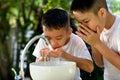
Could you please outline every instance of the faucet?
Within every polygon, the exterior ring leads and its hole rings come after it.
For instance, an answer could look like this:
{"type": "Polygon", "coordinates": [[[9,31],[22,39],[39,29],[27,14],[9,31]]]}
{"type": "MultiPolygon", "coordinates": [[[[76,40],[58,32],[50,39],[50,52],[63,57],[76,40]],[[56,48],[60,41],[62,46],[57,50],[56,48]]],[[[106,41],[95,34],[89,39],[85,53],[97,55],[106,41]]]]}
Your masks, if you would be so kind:
{"type": "Polygon", "coordinates": [[[48,38],[47,40],[44,35],[38,35],[34,37],[28,42],[23,50],[21,57],[20,70],[19,75],[17,75],[21,78],[19,79],[25,80],[24,75],[24,66],[23,68],[24,63],[24,59],[26,52],[31,45],[38,39],[42,38],[43,39],[50,50],[53,50],[52,45],[51,47],[49,40],[48,42],[48,38]]]}

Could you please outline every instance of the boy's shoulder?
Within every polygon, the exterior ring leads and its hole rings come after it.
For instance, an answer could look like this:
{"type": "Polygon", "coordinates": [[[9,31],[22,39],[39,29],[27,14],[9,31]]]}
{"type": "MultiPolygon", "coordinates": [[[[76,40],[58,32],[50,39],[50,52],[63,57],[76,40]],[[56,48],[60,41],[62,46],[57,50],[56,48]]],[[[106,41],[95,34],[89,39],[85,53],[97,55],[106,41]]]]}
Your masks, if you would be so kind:
{"type": "Polygon", "coordinates": [[[72,32],[70,39],[71,42],[77,42],[75,43],[82,42],[83,42],[82,38],[81,38],[77,35],[73,33],[72,32]]]}
{"type": "Polygon", "coordinates": [[[115,19],[116,17],[114,24],[115,22],[116,26],[120,27],[120,15],[115,15],[115,19]]]}

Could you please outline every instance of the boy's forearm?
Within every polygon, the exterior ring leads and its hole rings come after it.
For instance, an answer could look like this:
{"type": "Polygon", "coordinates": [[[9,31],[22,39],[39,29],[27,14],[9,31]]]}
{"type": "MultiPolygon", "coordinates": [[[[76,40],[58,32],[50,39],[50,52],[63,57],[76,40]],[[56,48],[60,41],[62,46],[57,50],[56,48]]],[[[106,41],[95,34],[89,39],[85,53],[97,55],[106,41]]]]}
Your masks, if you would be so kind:
{"type": "Polygon", "coordinates": [[[83,70],[90,73],[92,72],[94,68],[93,63],[92,61],[85,59],[76,57],[71,55],[67,53],[64,53],[63,55],[63,59],[64,58],[67,60],[76,62],[77,67],[78,67],[83,70]]]}
{"type": "Polygon", "coordinates": [[[45,61],[44,60],[44,58],[42,57],[38,58],[36,58],[35,62],[45,61]]]}
{"type": "Polygon", "coordinates": [[[104,43],[101,43],[95,46],[95,48],[100,52],[102,56],[104,56],[108,61],[119,69],[120,69],[120,61],[119,63],[120,59],[120,54],[119,56],[120,53],[117,53],[108,48],[104,43]]]}
{"type": "Polygon", "coordinates": [[[102,68],[103,66],[103,58],[99,51],[97,50],[93,47],[91,47],[92,51],[92,55],[94,62],[95,60],[96,65],[102,68]]]}

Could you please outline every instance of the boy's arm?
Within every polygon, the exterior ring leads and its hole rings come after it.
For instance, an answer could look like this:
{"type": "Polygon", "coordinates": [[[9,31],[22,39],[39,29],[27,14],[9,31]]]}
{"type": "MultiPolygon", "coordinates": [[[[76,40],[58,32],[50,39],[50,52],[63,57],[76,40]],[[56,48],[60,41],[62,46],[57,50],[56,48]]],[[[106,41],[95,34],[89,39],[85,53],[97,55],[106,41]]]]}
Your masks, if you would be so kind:
{"type": "Polygon", "coordinates": [[[65,52],[63,52],[61,57],[62,57],[70,61],[72,61],[76,62],[77,66],[78,67],[83,70],[90,73],[92,72],[94,68],[93,63],[91,60],[80,58],[73,56],[65,52]]]}
{"type": "MultiPolygon", "coordinates": [[[[51,50],[50,56],[57,58],[60,57],[65,59],[69,61],[73,61],[76,62],[77,67],[78,67],[83,70],[90,73],[92,72],[94,68],[93,61],[89,59],[76,57],[76,56],[71,55],[71,53],[67,53],[67,52],[59,48],[57,49],[56,49],[52,51],[51,50]]],[[[83,52],[83,54],[84,54],[84,53],[83,52]]]]}
{"type": "Polygon", "coordinates": [[[97,27],[97,33],[96,33],[87,27],[83,26],[82,26],[78,28],[78,32],[76,32],[78,36],[83,37],[81,38],[85,41],[91,46],[98,50],[102,56],[106,58],[108,61],[119,69],[120,69],[120,53],[118,53],[114,51],[113,51],[104,44],[100,39],[100,34],[99,27],[97,27]]]}
{"type": "Polygon", "coordinates": [[[36,58],[35,62],[45,61],[44,60],[44,58],[42,57],[38,58],[36,58]]]}
{"type": "Polygon", "coordinates": [[[104,56],[108,61],[119,69],[120,69],[120,53],[115,53],[117,52],[113,51],[107,47],[104,43],[100,42],[102,43],[99,43],[95,46],[94,46],[100,53],[100,54],[104,56]]]}
{"type": "Polygon", "coordinates": [[[103,57],[98,50],[97,50],[93,47],[91,47],[92,51],[92,55],[95,62],[97,66],[98,66],[102,68],[104,64],[103,63],[103,57]]]}

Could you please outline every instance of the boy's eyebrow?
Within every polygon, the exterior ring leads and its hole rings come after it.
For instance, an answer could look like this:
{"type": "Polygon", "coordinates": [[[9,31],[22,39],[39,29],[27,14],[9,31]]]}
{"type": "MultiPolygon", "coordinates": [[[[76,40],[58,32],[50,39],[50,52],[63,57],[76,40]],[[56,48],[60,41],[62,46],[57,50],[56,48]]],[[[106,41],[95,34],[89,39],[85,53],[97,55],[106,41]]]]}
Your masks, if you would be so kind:
{"type": "Polygon", "coordinates": [[[80,21],[84,22],[86,20],[88,20],[88,18],[86,18],[80,21]]]}
{"type": "Polygon", "coordinates": [[[87,18],[84,19],[80,21],[77,22],[81,23],[85,21],[89,19],[87,18]]]}
{"type": "MultiPolygon", "coordinates": [[[[57,37],[61,37],[63,35],[59,34],[61,35],[55,36],[57,37]]],[[[45,36],[47,38],[51,38],[49,36],[45,36]]]]}

